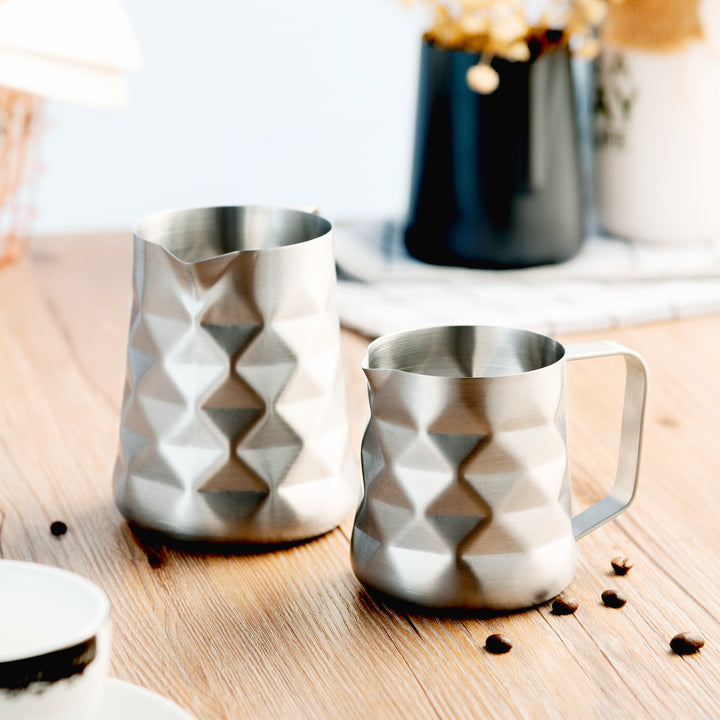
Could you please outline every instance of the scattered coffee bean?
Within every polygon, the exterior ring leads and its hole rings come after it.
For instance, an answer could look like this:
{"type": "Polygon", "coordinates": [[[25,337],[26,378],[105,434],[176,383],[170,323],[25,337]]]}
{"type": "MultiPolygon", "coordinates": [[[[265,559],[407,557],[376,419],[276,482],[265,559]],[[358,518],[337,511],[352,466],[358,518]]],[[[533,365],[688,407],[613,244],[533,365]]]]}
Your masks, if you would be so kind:
{"type": "Polygon", "coordinates": [[[575,613],[579,606],[578,601],[571,597],[563,594],[557,597],[552,604],[552,614],[557,615],[567,615],[575,613]]]}
{"type": "Polygon", "coordinates": [[[58,537],[64,535],[67,531],[67,526],[64,522],[60,521],[54,521],[50,526],[50,531],[53,536],[58,537]]]}
{"type": "Polygon", "coordinates": [[[159,569],[163,567],[167,560],[167,553],[166,548],[160,545],[156,546],[146,546],[145,548],[149,564],[152,569],[159,569]]]}
{"type": "Polygon", "coordinates": [[[485,647],[488,652],[495,654],[501,654],[509,652],[512,647],[512,642],[505,636],[498,634],[494,634],[487,637],[485,647]]]}
{"type": "Polygon", "coordinates": [[[705,642],[704,638],[699,634],[691,632],[681,632],[673,637],[670,642],[670,646],[674,653],[680,655],[684,655],[696,653],[704,646],[705,642]]]}
{"type": "Polygon", "coordinates": [[[619,608],[625,605],[628,599],[620,592],[614,589],[608,589],[603,592],[601,596],[603,603],[607,606],[613,608],[619,608]]]}
{"type": "Polygon", "coordinates": [[[612,559],[611,564],[614,571],[617,575],[626,575],[633,566],[633,562],[626,557],[620,556],[612,559]]]}

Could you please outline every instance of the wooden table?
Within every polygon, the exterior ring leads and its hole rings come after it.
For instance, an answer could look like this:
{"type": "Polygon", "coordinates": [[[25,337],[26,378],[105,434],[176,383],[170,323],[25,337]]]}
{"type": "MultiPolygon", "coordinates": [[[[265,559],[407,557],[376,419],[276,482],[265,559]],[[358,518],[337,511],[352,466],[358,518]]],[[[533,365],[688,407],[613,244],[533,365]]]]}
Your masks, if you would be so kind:
{"type": "MultiPolygon", "coordinates": [[[[628,512],[580,541],[577,575],[569,590],[581,604],[575,616],[553,616],[548,605],[506,617],[430,616],[393,609],[367,595],[353,576],[348,557],[352,518],[323,538],[270,553],[188,552],[142,541],[132,533],[112,502],[111,471],[115,459],[131,290],[131,242],[128,236],[37,239],[29,258],[0,271],[0,555],[58,565],[94,579],[110,596],[115,627],[111,674],[166,695],[202,720],[253,718],[595,718],[720,717],[720,453],[720,316],[715,315],[560,338],[567,342],[611,337],[642,353],[650,368],[651,386],[640,493],[628,512]],[[668,640],[680,630],[700,631],[708,641],[700,654],[683,658],[670,653],[668,640]],[[514,640],[512,652],[498,657],[483,650],[486,636],[499,631],[514,640]],[[613,585],[627,595],[623,609],[609,609],[599,602],[602,590],[613,585]],[[609,560],[620,553],[629,556],[636,565],[625,578],[613,575],[609,560]],[[57,539],[48,530],[52,520],[66,521],[69,531],[57,539]]],[[[570,365],[570,435],[575,504],[579,509],[604,494],[614,470],[621,400],[622,361],[602,360],[570,365]]],[[[343,337],[352,431],[357,448],[366,409],[365,387],[359,364],[368,340],[346,330],[343,337]]]]}

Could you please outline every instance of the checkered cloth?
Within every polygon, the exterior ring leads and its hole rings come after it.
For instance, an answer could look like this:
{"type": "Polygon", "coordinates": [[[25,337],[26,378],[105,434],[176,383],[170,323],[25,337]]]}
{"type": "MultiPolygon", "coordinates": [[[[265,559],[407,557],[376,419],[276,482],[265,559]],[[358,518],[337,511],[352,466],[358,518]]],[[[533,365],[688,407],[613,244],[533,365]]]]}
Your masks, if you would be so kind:
{"type": "Polygon", "coordinates": [[[501,271],[438,267],[417,261],[405,251],[400,225],[393,222],[341,224],[336,229],[336,257],[339,274],[338,303],[342,325],[372,336],[414,327],[442,324],[484,324],[520,327],[550,334],[605,328],[720,311],[720,238],[702,243],[663,245],[641,245],[614,238],[596,236],[588,238],[579,254],[565,263],[526,269],[501,271]]]}

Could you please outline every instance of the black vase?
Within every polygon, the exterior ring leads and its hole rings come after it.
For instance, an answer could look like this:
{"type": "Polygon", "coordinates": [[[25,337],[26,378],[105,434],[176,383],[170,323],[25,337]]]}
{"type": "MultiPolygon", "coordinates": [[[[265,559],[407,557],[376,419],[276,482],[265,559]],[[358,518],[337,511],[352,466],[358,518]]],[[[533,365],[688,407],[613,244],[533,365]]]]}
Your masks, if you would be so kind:
{"type": "Polygon", "coordinates": [[[411,203],[405,238],[408,251],[416,258],[433,264],[494,268],[511,268],[553,263],[568,259],[579,250],[583,239],[584,214],[577,130],[570,59],[565,50],[556,50],[529,62],[512,62],[495,58],[492,63],[501,78],[498,89],[490,95],[475,94],[466,84],[466,72],[480,57],[466,52],[441,49],[423,41],[421,59],[411,203]]]}

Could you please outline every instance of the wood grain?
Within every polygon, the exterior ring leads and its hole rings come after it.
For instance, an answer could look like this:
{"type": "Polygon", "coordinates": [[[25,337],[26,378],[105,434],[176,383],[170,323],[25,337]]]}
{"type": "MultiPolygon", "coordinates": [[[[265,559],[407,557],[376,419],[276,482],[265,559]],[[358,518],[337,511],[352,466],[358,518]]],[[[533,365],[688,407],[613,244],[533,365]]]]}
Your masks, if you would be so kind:
{"type": "MultiPolygon", "coordinates": [[[[649,364],[651,385],[640,491],[630,511],[580,541],[577,574],[569,590],[581,604],[575,616],[553,616],[549,604],[513,615],[489,617],[469,613],[428,615],[369,596],[354,579],[349,562],[350,517],[339,529],[313,541],[264,553],[166,546],[156,537],[134,535],[114,507],[110,481],[116,450],[131,288],[131,237],[50,237],[36,241],[30,258],[0,271],[0,552],[3,557],[50,563],[87,575],[104,588],[111,600],[114,625],[112,675],[165,694],[202,720],[249,718],[599,718],[717,717],[717,689],[720,685],[720,529],[716,518],[720,504],[720,383],[720,316],[716,315],[561,337],[563,343],[612,338],[640,352],[649,364]],[[680,657],[670,653],[668,642],[680,630],[699,630],[708,642],[698,656],[680,657]],[[509,654],[497,657],[483,650],[486,636],[497,631],[509,636],[515,645],[509,654]],[[629,597],[626,607],[615,610],[601,605],[600,593],[615,586],[629,597]],[[624,578],[613,575],[609,560],[620,553],[632,558],[636,565],[624,578]],[[68,524],[68,534],[53,538],[48,525],[59,518],[68,524]]],[[[599,498],[609,486],[615,469],[623,378],[622,362],[610,359],[570,364],[570,440],[574,501],[578,510],[599,498]]],[[[352,437],[357,449],[367,413],[366,389],[360,365],[368,339],[344,330],[343,343],[352,437]]]]}

